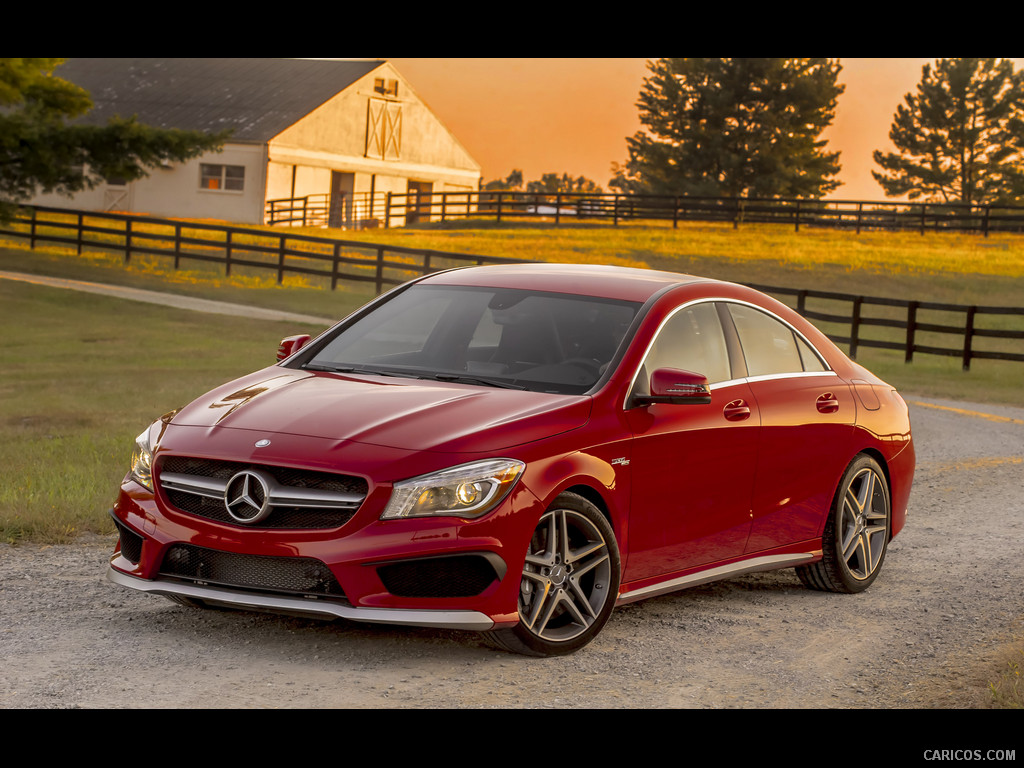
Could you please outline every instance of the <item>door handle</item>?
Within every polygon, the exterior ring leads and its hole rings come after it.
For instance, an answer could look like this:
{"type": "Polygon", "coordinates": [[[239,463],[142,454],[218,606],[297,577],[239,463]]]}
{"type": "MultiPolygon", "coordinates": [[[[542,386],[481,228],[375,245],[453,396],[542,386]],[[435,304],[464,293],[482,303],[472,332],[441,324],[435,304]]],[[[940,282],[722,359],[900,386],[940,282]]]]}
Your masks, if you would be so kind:
{"type": "Polygon", "coordinates": [[[816,403],[817,410],[822,413],[833,413],[839,411],[839,400],[831,393],[825,393],[818,397],[816,403]]]}
{"type": "Polygon", "coordinates": [[[749,407],[742,398],[729,403],[724,407],[723,412],[726,419],[732,421],[737,421],[749,418],[751,412],[749,407]]]}

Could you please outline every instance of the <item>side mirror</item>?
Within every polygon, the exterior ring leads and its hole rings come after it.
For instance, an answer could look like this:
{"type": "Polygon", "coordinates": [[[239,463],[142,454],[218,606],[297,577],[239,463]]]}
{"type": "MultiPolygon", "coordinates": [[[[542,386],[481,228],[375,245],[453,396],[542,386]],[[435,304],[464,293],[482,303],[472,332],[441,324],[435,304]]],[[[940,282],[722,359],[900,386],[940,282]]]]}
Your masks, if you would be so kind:
{"type": "Polygon", "coordinates": [[[652,372],[650,379],[650,393],[636,396],[635,401],[641,405],[658,403],[681,404],[707,404],[711,402],[711,395],[706,377],[701,374],[670,368],[660,368],[652,372]]]}
{"type": "Polygon", "coordinates": [[[277,351],[277,361],[279,362],[289,357],[300,349],[311,340],[311,336],[307,334],[301,334],[288,337],[282,340],[277,351]]]}

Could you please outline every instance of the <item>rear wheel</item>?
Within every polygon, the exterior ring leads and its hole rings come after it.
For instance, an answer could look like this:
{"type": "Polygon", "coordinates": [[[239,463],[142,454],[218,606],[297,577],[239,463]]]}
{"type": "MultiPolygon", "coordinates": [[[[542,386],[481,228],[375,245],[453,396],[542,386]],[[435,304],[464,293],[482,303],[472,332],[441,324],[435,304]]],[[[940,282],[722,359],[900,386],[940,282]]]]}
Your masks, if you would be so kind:
{"type": "Polygon", "coordinates": [[[891,504],[886,478],[878,463],[867,455],[859,455],[848,467],[839,486],[823,536],[823,557],[821,561],[796,569],[801,581],[809,587],[827,591],[853,593],[863,591],[875,580],[883,563],[889,538],[891,515],[891,504]]]}
{"type": "Polygon", "coordinates": [[[520,623],[513,629],[487,633],[487,637],[497,646],[515,652],[538,656],[551,656],[573,652],[590,642],[601,630],[611,614],[617,595],[620,572],[619,555],[611,525],[593,504],[576,494],[566,493],[559,496],[540,520],[531,539],[523,570],[518,605],[520,623]]]}

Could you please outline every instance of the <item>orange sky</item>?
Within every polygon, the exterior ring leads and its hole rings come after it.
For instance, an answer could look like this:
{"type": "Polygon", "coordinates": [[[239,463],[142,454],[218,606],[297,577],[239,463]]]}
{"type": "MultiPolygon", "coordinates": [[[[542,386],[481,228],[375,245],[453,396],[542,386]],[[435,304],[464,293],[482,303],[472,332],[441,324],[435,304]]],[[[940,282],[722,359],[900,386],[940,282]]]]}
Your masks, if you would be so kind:
{"type": "MultiPolygon", "coordinates": [[[[389,58],[421,97],[457,137],[482,166],[485,181],[505,177],[514,168],[521,168],[528,182],[547,172],[583,175],[607,189],[612,163],[626,161],[626,138],[640,128],[635,104],[646,73],[646,58],[389,58]]],[[[838,199],[884,200],[884,195],[870,174],[874,149],[891,149],[887,136],[896,108],[906,93],[916,90],[923,65],[936,59],[898,58],[844,58],[839,79],[847,88],[839,100],[836,122],[823,136],[829,140],[829,149],[841,151],[843,185],[830,197],[838,199]]],[[[1024,66],[1024,59],[1013,59],[1017,70],[1024,66]]]]}

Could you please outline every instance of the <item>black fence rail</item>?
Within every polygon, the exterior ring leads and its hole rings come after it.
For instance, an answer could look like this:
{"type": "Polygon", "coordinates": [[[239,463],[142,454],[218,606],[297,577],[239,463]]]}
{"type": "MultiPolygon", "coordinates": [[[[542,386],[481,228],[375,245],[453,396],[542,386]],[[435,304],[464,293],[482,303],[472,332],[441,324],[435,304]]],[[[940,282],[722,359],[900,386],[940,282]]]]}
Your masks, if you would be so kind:
{"type": "Polygon", "coordinates": [[[221,266],[228,277],[240,268],[275,273],[279,285],[288,276],[304,276],[327,280],[334,291],[339,282],[372,284],[377,293],[417,276],[456,266],[513,263],[519,260],[333,239],[291,233],[286,230],[269,231],[208,223],[188,222],[141,216],[40,207],[24,207],[8,225],[0,230],[0,235],[27,240],[31,248],[44,244],[73,248],[80,254],[87,250],[118,253],[126,264],[141,257],[154,257],[167,260],[177,271],[190,262],[214,263],[221,266]]]}
{"type": "MultiPolygon", "coordinates": [[[[1024,232],[1024,207],[927,203],[792,199],[598,194],[566,194],[544,195],[520,192],[424,192],[403,194],[395,193],[359,194],[349,198],[344,221],[332,214],[333,226],[400,226],[421,222],[439,222],[468,218],[483,218],[497,221],[542,220],[559,224],[594,222],[617,224],[646,221],[670,221],[674,226],[687,221],[731,223],[735,228],[743,224],[764,223],[786,224],[795,227],[827,227],[862,230],[961,231],[987,234],[997,232],[1024,232]]],[[[309,226],[327,225],[330,203],[326,195],[268,202],[268,224],[287,224],[301,221],[309,226]]]]}
{"type": "MultiPolygon", "coordinates": [[[[117,214],[25,206],[9,225],[0,230],[0,236],[25,239],[32,249],[41,243],[75,248],[79,254],[88,249],[120,253],[125,263],[143,256],[169,260],[177,270],[187,261],[214,262],[228,275],[239,268],[273,272],[279,284],[288,276],[305,276],[327,281],[333,291],[340,282],[372,285],[377,293],[422,274],[457,266],[524,262],[524,260],[364,243],[298,234],[117,214]]],[[[983,359],[1024,362],[1024,308],[973,306],[902,300],[760,285],[750,286],[776,297],[816,323],[835,343],[846,346],[852,358],[864,347],[901,351],[909,364],[917,354],[959,357],[966,371],[974,360],[983,359]]]]}
{"type": "Polygon", "coordinates": [[[961,305],[860,296],[840,293],[782,288],[751,284],[753,288],[775,296],[818,325],[834,343],[845,345],[851,358],[855,359],[860,348],[867,347],[900,351],[908,364],[916,353],[960,358],[964,371],[969,370],[974,359],[1006,360],[1024,362],[1024,308],[961,305]]]}

